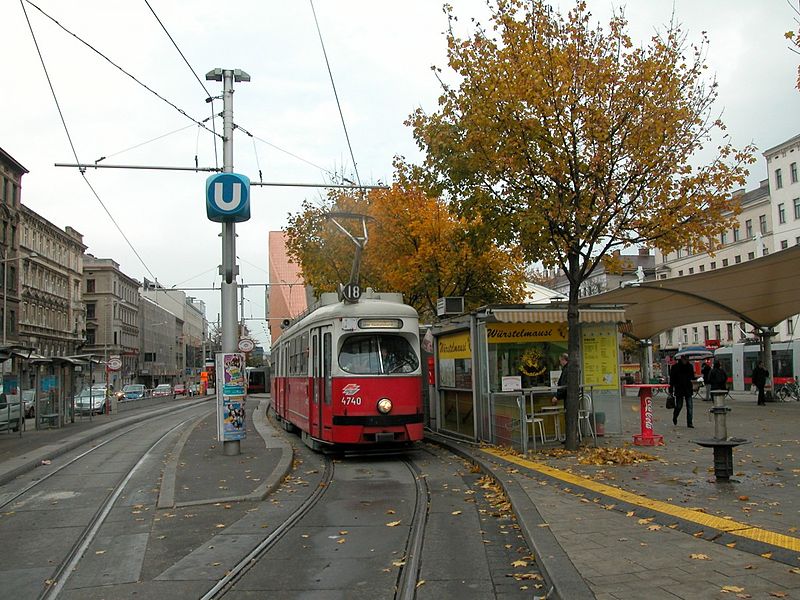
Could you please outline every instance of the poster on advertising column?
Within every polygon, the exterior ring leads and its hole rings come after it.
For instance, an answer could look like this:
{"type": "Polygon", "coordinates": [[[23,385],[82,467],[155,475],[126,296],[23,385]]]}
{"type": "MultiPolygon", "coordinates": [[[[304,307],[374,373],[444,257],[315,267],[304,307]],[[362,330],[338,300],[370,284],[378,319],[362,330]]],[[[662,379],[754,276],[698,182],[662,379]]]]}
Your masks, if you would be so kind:
{"type": "Polygon", "coordinates": [[[218,440],[222,442],[240,440],[246,438],[245,395],[246,388],[245,373],[245,356],[241,353],[217,353],[215,363],[217,378],[217,422],[218,440]]]}

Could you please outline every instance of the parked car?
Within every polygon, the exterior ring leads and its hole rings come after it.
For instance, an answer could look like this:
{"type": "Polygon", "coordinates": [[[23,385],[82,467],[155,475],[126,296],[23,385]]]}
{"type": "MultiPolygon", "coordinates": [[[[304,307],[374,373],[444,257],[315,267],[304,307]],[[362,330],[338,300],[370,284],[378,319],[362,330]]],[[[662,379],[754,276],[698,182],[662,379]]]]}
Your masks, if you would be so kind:
{"type": "Polygon", "coordinates": [[[30,418],[34,417],[35,413],[36,395],[36,390],[32,389],[22,390],[22,397],[24,406],[24,410],[25,418],[30,418]]]}
{"type": "Polygon", "coordinates": [[[140,384],[130,384],[123,387],[122,393],[123,393],[124,400],[136,400],[141,399],[145,397],[146,390],[144,385],[140,384]]]}
{"type": "MultiPolygon", "coordinates": [[[[19,400],[19,396],[7,394],[0,392],[0,430],[5,430],[9,428],[13,431],[19,431],[20,423],[19,400]]],[[[23,431],[25,428],[25,423],[23,418],[22,423],[23,431]]]]}
{"type": "Polygon", "coordinates": [[[173,391],[175,396],[181,395],[185,395],[187,394],[187,390],[185,385],[183,384],[176,384],[173,391]]]}
{"type": "Polygon", "coordinates": [[[105,386],[99,387],[85,388],[77,395],[74,398],[75,411],[80,414],[101,414],[106,411],[107,404],[110,411],[110,405],[105,386]]]}
{"type": "Polygon", "coordinates": [[[160,384],[154,388],[151,395],[155,397],[171,396],[173,393],[172,386],[169,384],[160,384]]]}

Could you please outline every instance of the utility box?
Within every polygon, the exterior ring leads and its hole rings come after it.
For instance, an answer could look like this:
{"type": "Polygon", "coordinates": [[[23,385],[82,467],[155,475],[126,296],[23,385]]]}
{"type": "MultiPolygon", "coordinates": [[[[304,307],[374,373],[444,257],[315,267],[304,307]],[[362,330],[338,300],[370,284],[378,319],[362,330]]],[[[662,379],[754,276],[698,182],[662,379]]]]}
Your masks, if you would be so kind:
{"type": "Polygon", "coordinates": [[[437,299],[437,316],[442,317],[463,314],[464,310],[464,297],[445,297],[437,299]]]}

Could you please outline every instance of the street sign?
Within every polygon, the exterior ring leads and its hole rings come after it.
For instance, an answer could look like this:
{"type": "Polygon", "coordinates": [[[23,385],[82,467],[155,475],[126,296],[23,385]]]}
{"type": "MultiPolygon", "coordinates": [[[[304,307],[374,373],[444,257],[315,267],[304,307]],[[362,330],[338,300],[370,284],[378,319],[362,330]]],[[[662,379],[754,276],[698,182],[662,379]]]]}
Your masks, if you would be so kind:
{"type": "Polygon", "coordinates": [[[232,173],[221,173],[210,176],[206,181],[206,206],[208,219],[215,222],[242,222],[250,219],[250,206],[249,202],[250,190],[250,179],[244,175],[232,173]]]}
{"type": "Polygon", "coordinates": [[[239,351],[246,353],[251,352],[255,348],[255,344],[253,340],[246,338],[241,338],[238,343],[238,347],[239,351]]]}
{"type": "Polygon", "coordinates": [[[113,371],[119,371],[122,367],[122,362],[119,356],[113,356],[108,359],[107,366],[108,370],[113,371]]]}
{"type": "Polygon", "coordinates": [[[358,302],[361,294],[361,290],[358,284],[349,283],[344,285],[342,289],[342,296],[346,302],[358,302]]]}

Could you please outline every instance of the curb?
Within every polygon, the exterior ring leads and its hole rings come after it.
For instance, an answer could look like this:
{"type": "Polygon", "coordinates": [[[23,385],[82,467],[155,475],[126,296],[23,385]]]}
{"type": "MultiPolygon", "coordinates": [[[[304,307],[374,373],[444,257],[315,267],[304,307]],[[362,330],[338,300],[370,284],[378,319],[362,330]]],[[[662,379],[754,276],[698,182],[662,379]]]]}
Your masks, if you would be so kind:
{"type": "MultiPolygon", "coordinates": [[[[253,501],[261,501],[279,485],[290,470],[293,458],[293,451],[290,445],[280,438],[273,435],[271,429],[266,424],[266,415],[270,401],[270,398],[262,398],[252,415],[254,427],[268,448],[278,446],[281,450],[281,456],[275,468],[261,485],[249,494],[235,496],[179,502],[175,503],[173,496],[171,505],[162,506],[159,498],[158,508],[177,508],[222,503],[253,501]],[[273,442],[271,447],[268,441],[273,442]]],[[[196,423],[179,443],[183,446],[197,423],[196,423]]],[[[176,447],[174,458],[176,465],[181,450],[176,447]]]]}
{"type": "Polygon", "coordinates": [[[529,547],[533,550],[536,562],[540,566],[542,574],[549,589],[545,597],[569,600],[595,600],[595,596],[542,517],[535,505],[516,480],[500,470],[500,465],[488,460],[457,443],[426,431],[425,439],[439,445],[469,461],[477,465],[486,473],[491,475],[503,489],[512,504],[520,529],[529,547]]]}

